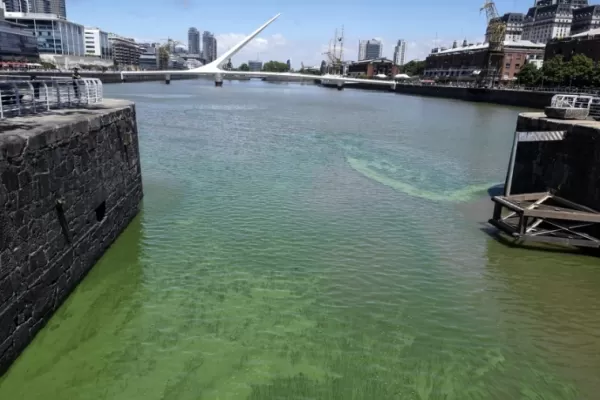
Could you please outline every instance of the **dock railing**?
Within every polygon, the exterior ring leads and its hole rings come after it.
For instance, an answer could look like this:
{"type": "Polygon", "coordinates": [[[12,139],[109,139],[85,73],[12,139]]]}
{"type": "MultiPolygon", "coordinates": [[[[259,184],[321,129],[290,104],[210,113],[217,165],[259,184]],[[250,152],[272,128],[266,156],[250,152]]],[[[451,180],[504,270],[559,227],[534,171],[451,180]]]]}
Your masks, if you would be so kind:
{"type": "Polygon", "coordinates": [[[589,116],[596,119],[600,119],[600,97],[589,95],[561,94],[557,94],[552,97],[550,106],[555,108],[578,109],[589,109],[589,116]]]}
{"type": "Polygon", "coordinates": [[[82,107],[103,103],[103,88],[102,83],[99,79],[91,78],[84,78],[77,80],[61,78],[57,79],[43,78],[32,80],[28,77],[24,79],[4,79],[0,77],[0,119],[43,113],[55,109],[82,107]]]}

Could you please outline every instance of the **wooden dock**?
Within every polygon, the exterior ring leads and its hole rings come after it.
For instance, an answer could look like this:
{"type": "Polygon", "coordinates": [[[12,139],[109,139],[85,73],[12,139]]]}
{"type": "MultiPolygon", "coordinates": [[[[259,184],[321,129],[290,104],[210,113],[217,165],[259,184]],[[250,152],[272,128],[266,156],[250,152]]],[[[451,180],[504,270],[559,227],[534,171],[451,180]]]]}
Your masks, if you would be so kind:
{"type": "Polygon", "coordinates": [[[600,227],[600,212],[565,199],[548,192],[542,193],[536,193],[500,196],[495,196],[491,198],[495,204],[493,216],[488,222],[519,241],[564,245],[577,247],[600,248],[600,240],[591,234],[600,227]]]}

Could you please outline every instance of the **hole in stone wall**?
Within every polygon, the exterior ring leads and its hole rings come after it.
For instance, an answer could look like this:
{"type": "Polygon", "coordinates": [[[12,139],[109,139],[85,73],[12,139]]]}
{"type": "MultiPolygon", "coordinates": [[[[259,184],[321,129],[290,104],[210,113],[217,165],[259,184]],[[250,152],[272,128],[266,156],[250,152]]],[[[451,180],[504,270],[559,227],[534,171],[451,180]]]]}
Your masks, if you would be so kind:
{"type": "Polygon", "coordinates": [[[96,218],[98,222],[102,221],[104,219],[106,211],[106,203],[104,200],[95,210],[96,218]]]}

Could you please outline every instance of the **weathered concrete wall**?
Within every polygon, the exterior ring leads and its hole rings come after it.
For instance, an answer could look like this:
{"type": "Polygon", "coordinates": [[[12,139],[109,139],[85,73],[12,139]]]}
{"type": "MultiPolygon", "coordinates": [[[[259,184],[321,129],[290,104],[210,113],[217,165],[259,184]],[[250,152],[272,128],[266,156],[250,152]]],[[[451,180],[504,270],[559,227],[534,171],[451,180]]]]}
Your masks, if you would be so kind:
{"type": "Polygon", "coordinates": [[[137,213],[142,196],[142,187],[135,108],[132,102],[107,100],[101,109],[56,111],[49,115],[0,121],[0,375],[8,367],[137,213]]]}
{"type": "Polygon", "coordinates": [[[543,113],[524,113],[519,116],[517,123],[517,131],[567,131],[565,139],[560,141],[534,142],[520,142],[517,148],[512,186],[512,194],[538,192],[556,190],[558,195],[572,201],[595,209],[600,211],[600,123],[595,121],[580,121],[554,120],[546,118],[543,113]]]}
{"type": "MultiPolygon", "coordinates": [[[[475,102],[484,102],[496,104],[542,109],[550,104],[552,96],[556,93],[546,92],[514,91],[510,90],[494,90],[478,88],[466,88],[439,86],[422,86],[397,84],[395,92],[399,94],[446,98],[475,102]]],[[[391,90],[389,87],[376,85],[364,84],[353,84],[345,86],[349,88],[379,91],[383,91],[387,92],[391,90]]]]}

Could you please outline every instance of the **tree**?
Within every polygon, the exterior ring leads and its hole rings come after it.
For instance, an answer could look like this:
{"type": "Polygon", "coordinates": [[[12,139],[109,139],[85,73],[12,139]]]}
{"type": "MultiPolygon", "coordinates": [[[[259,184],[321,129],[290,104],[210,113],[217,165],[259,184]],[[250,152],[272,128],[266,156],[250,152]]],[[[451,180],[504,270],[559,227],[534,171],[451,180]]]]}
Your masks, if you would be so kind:
{"type": "Polygon", "coordinates": [[[591,85],[594,77],[594,61],[582,54],[575,54],[569,62],[565,63],[565,75],[564,73],[565,80],[564,84],[566,85],[580,87],[591,85]]]}
{"type": "Polygon", "coordinates": [[[269,61],[263,65],[263,71],[268,72],[286,72],[289,70],[287,65],[288,64],[277,61],[270,60],[272,61],[269,61]]]}
{"type": "Polygon", "coordinates": [[[529,86],[534,86],[541,82],[542,76],[542,70],[538,69],[536,65],[532,63],[526,63],[517,74],[517,80],[520,85],[529,86]]]}
{"type": "Polygon", "coordinates": [[[559,55],[545,61],[543,65],[542,70],[544,81],[554,86],[559,86],[564,83],[566,70],[562,55],[559,55]]]}
{"type": "Polygon", "coordinates": [[[167,44],[160,46],[158,50],[158,69],[161,70],[167,70],[169,65],[170,53],[170,43],[167,43],[167,44]]]}
{"type": "Polygon", "coordinates": [[[249,64],[243,63],[239,66],[239,70],[242,71],[249,71],[250,69],[248,65],[249,64]]]}
{"type": "Polygon", "coordinates": [[[405,64],[399,67],[399,72],[402,73],[406,74],[410,76],[420,76],[423,74],[425,67],[425,61],[412,60],[405,64]]]}

